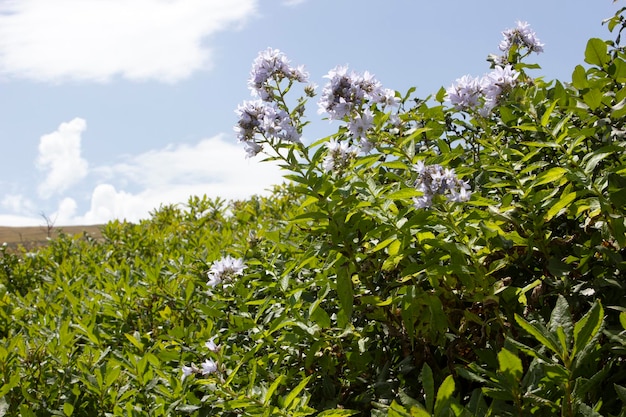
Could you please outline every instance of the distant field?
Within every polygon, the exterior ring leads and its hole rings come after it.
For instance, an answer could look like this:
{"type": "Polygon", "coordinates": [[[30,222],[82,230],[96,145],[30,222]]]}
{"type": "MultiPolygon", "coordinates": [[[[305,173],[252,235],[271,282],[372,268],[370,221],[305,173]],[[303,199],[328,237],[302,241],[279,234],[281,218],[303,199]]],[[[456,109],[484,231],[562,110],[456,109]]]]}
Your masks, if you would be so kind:
{"type": "Polygon", "coordinates": [[[46,226],[18,227],[14,227],[0,226],[0,244],[6,243],[12,248],[16,248],[20,245],[27,249],[31,249],[35,247],[45,245],[49,238],[55,238],[61,233],[68,235],[83,235],[85,232],[94,238],[101,238],[101,225],[94,225],[90,226],[62,226],[54,227],[49,231],[46,226]]]}

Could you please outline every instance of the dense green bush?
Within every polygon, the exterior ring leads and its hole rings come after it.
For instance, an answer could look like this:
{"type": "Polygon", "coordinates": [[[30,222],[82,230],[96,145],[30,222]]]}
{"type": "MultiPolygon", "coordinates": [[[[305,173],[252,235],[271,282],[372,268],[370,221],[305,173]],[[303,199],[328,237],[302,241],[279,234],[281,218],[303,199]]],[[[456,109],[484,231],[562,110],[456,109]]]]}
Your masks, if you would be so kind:
{"type": "Polygon", "coordinates": [[[307,76],[276,49],[262,52],[253,65],[250,86],[256,98],[239,106],[238,136],[250,156],[260,153],[283,164],[289,184],[276,188],[270,197],[231,202],[192,197],[186,206],[163,206],[140,224],[113,222],[103,227],[103,240],[63,236],[35,253],[2,251],[0,262],[0,415],[93,415],[474,416],[626,416],[626,308],[624,270],[626,179],[624,122],[626,115],[626,55],[618,40],[624,27],[623,9],[606,22],[616,41],[588,40],[584,64],[574,68],[571,82],[547,81],[532,75],[539,67],[525,62],[544,48],[526,24],[505,32],[501,56],[491,56],[492,71],[482,78],[464,77],[432,98],[418,99],[382,88],[372,75],[332,69],[317,105],[338,126],[338,133],[308,145],[301,142],[307,101],[317,93],[308,85],[298,100],[289,98],[307,76]]]}

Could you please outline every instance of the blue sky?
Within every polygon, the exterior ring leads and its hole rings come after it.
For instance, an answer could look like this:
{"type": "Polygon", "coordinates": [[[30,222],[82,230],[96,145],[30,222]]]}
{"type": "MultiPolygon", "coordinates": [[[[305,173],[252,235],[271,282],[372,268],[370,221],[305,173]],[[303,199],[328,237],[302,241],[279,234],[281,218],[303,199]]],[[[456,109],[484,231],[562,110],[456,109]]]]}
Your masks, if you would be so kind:
{"type": "MultiPolygon", "coordinates": [[[[568,80],[575,65],[583,63],[585,43],[591,37],[611,38],[602,20],[612,16],[623,3],[609,0],[525,1],[472,1],[423,2],[415,0],[359,1],[340,0],[0,0],[0,142],[2,153],[0,168],[0,225],[45,225],[42,213],[58,225],[99,224],[115,218],[138,221],[163,204],[185,203],[191,194],[235,199],[266,191],[282,177],[276,166],[246,157],[231,128],[236,122],[235,107],[251,96],[246,85],[252,62],[259,51],[271,47],[281,49],[295,65],[303,64],[321,91],[326,73],[337,65],[349,65],[350,69],[373,72],[385,87],[404,92],[413,85],[422,99],[467,73],[477,76],[489,71],[486,56],[497,51],[503,29],[515,26],[517,20],[528,21],[545,47],[545,52],[531,58],[542,66],[533,75],[568,80]]],[[[334,127],[317,114],[316,101],[310,102],[307,114],[311,123],[303,138],[308,141],[330,133],[334,127]]]]}

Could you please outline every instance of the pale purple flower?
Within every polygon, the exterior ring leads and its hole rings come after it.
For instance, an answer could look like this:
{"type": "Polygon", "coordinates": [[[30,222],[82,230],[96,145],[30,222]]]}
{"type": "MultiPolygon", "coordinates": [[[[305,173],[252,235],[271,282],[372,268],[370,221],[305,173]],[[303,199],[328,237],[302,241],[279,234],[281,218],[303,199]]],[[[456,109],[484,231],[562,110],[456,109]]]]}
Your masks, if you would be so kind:
{"type": "Polygon", "coordinates": [[[374,114],[370,109],[366,109],[361,112],[355,115],[348,123],[348,129],[352,135],[356,138],[361,139],[366,137],[367,130],[373,125],[374,114]]]}
{"type": "Polygon", "coordinates": [[[270,101],[273,97],[273,88],[267,84],[268,80],[273,79],[279,82],[283,79],[287,79],[302,82],[307,82],[308,76],[303,66],[292,67],[284,53],[277,49],[269,48],[260,52],[253,63],[248,84],[254,95],[258,95],[263,101],[270,101]]]}
{"type": "Polygon", "coordinates": [[[359,110],[367,103],[384,103],[382,104],[395,101],[390,98],[391,90],[384,90],[381,84],[371,73],[367,72],[360,74],[354,72],[348,73],[348,68],[344,66],[338,66],[332,70],[324,77],[330,79],[323,89],[321,97],[318,103],[319,108],[318,113],[328,113],[330,120],[341,120],[347,117],[351,118],[354,111],[359,110]]]}
{"type": "Polygon", "coordinates": [[[222,282],[222,280],[220,276],[216,274],[210,272],[207,274],[208,276],[207,286],[211,287],[215,287],[222,282]]]}
{"type": "Polygon", "coordinates": [[[465,111],[477,111],[482,117],[487,117],[498,103],[498,101],[503,93],[509,90],[516,84],[519,74],[510,64],[503,66],[496,66],[494,70],[480,78],[476,78],[468,75],[466,75],[456,80],[456,83],[447,89],[448,99],[456,110],[465,111]]]}
{"type": "Polygon", "coordinates": [[[509,64],[504,66],[496,66],[493,71],[487,74],[488,79],[494,84],[496,84],[503,88],[515,85],[517,79],[520,74],[509,64]]]}
{"type": "Polygon", "coordinates": [[[432,196],[430,195],[424,195],[420,197],[414,197],[413,199],[414,203],[414,207],[418,209],[431,207],[432,203],[432,196]]]}
{"type": "Polygon", "coordinates": [[[470,200],[472,192],[468,189],[470,189],[470,185],[463,181],[459,181],[458,186],[450,189],[450,196],[447,198],[451,201],[456,202],[466,202],[470,200]]]}
{"type": "Polygon", "coordinates": [[[362,137],[359,142],[359,146],[361,151],[366,154],[367,154],[372,150],[374,146],[373,142],[364,137],[362,137]]]}
{"type": "Polygon", "coordinates": [[[212,336],[205,344],[205,346],[212,352],[218,352],[220,348],[214,341],[217,336],[212,336]]]}
{"type": "Polygon", "coordinates": [[[397,97],[395,91],[391,89],[383,89],[379,89],[374,101],[383,104],[383,106],[388,107],[396,108],[400,105],[401,99],[397,97]]]}
{"type": "Polygon", "coordinates": [[[477,108],[479,104],[479,100],[482,95],[482,88],[480,79],[469,75],[465,75],[455,81],[457,82],[451,86],[446,90],[448,99],[457,111],[458,110],[463,111],[477,108]]]}
{"type": "Polygon", "coordinates": [[[248,156],[254,156],[262,150],[262,145],[256,141],[257,134],[263,136],[268,139],[270,138],[298,143],[300,142],[300,134],[286,111],[278,108],[275,104],[262,101],[258,100],[244,101],[235,111],[239,118],[238,122],[233,129],[237,132],[237,137],[239,142],[244,144],[245,149],[248,156]]]}
{"type": "Polygon", "coordinates": [[[471,196],[469,184],[457,178],[454,169],[444,168],[439,165],[425,165],[423,161],[419,161],[413,166],[418,175],[415,184],[416,189],[422,192],[422,196],[413,199],[415,208],[426,208],[431,207],[434,195],[444,195],[449,201],[460,202],[468,201],[471,196]]]}
{"type": "Polygon", "coordinates": [[[500,50],[506,53],[510,50],[513,45],[517,45],[518,48],[525,48],[532,52],[540,53],[544,51],[544,44],[539,41],[534,31],[530,29],[530,25],[526,22],[518,21],[516,28],[510,28],[502,32],[504,39],[500,42],[499,47],[500,50]]]}
{"type": "Polygon", "coordinates": [[[217,371],[217,366],[216,362],[211,359],[206,359],[201,365],[201,374],[204,375],[208,375],[217,371]]]}
{"type": "Polygon", "coordinates": [[[242,259],[238,258],[234,258],[229,255],[213,263],[207,275],[209,279],[207,283],[208,286],[214,287],[223,281],[223,280],[231,278],[237,275],[243,275],[243,271],[246,267],[244,264],[242,259]]]}
{"type": "Polygon", "coordinates": [[[322,167],[328,172],[342,169],[346,167],[350,159],[354,158],[357,155],[358,151],[355,147],[350,145],[347,141],[340,142],[332,138],[330,141],[326,143],[327,153],[322,163],[322,167]]]}
{"type": "Polygon", "coordinates": [[[185,378],[193,373],[194,373],[194,368],[191,366],[186,366],[184,365],[181,367],[182,375],[181,379],[184,380],[185,378]]]}

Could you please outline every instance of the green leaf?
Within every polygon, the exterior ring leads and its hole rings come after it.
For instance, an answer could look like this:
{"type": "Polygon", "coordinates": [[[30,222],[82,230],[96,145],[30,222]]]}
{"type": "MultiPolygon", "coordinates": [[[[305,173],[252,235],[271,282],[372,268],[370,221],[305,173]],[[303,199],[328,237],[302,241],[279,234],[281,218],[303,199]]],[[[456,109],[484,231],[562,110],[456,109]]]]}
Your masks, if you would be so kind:
{"type": "Polygon", "coordinates": [[[621,312],[619,316],[619,320],[621,325],[622,325],[623,329],[626,330],[626,312],[621,312]]]}
{"type": "Polygon", "coordinates": [[[64,415],[69,417],[70,416],[72,415],[74,410],[74,406],[70,403],[66,402],[63,406],[63,411],[64,415]]]}
{"type": "Polygon", "coordinates": [[[536,180],[534,184],[535,186],[542,185],[556,181],[561,179],[568,170],[562,167],[554,167],[544,172],[537,176],[536,180]]]}
{"type": "Polygon", "coordinates": [[[354,410],[342,409],[334,409],[330,410],[326,410],[321,412],[322,413],[317,414],[317,417],[343,417],[352,416],[358,414],[359,412],[354,410]]]}
{"type": "Polygon", "coordinates": [[[523,368],[521,359],[515,354],[511,352],[504,347],[498,354],[499,371],[505,375],[509,375],[515,379],[520,380],[523,374],[523,368]]]}
{"type": "Polygon", "coordinates": [[[444,411],[448,411],[449,403],[451,402],[452,398],[455,388],[455,383],[454,379],[452,375],[448,375],[439,388],[437,392],[437,397],[435,402],[434,411],[434,416],[436,417],[443,416],[444,411]]]}
{"type": "Polygon", "coordinates": [[[607,52],[607,46],[606,42],[601,39],[597,38],[593,38],[588,41],[585,52],[585,62],[586,62],[592,65],[602,66],[610,60],[610,57],[607,52]]]}
{"type": "Polygon", "coordinates": [[[584,159],[583,157],[584,170],[586,174],[590,174],[594,171],[598,164],[600,162],[616,152],[621,152],[621,149],[614,147],[604,147],[586,155],[584,159]]]}
{"type": "Polygon", "coordinates": [[[118,379],[121,372],[121,366],[117,365],[117,366],[110,367],[112,368],[107,367],[105,378],[105,386],[108,387],[112,386],[114,382],[118,379]]]}
{"type": "Polygon", "coordinates": [[[545,346],[553,352],[559,355],[563,353],[556,342],[553,337],[546,328],[537,324],[532,324],[527,321],[523,318],[517,314],[515,314],[515,319],[518,324],[523,329],[528,333],[532,335],[538,342],[545,346]]]}
{"type": "Polygon", "coordinates": [[[354,295],[352,281],[349,272],[346,268],[341,268],[337,276],[337,293],[341,308],[337,316],[339,327],[343,327],[348,324],[351,318],[353,307],[353,301],[354,295]]]}
{"type": "Polygon", "coordinates": [[[575,201],[578,194],[577,192],[571,192],[561,196],[559,200],[549,209],[544,218],[546,222],[549,221],[556,216],[566,209],[575,201]]]}
{"type": "Polygon", "coordinates": [[[557,101],[554,101],[546,111],[543,115],[541,119],[541,124],[544,128],[545,127],[547,126],[550,119],[550,117],[555,108],[558,103],[557,101]]]}
{"type": "MultiPolygon", "coordinates": [[[[572,339],[574,325],[572,320],[568,302],[562,295],[559,295],[555,306],[551,314],[550,320],[548,324],[548,330],[552,332],[556,332],[560,329],[562,329],[565,336],[566,343],[568,346],[572,339]]],[[[566,346],[563,347],[565,350],[566,346]]]]}
{"type": "Polygon", "coordinates": [[[393,200],[402,200],[420,196],[424,193],[414,188],[403,188],[399,190],[398,190],[387,195],[387,198],[393,200]]]}
{"type": "MultiPolygon", "coordinates": [[[[284,403],[284,407],[288,409],[289,409],[293,408],[292,404],[296,398],[304,388],[305,388],[312,377],[312,375],[310,375],[302,380],[285,398],[284,403]]],[[[297,403],[293,405],[297,405],[297,403]]]]}
{"type": "Polygon", "coordinates": [[[622,402],[623,405],[626,405],[626,388],[617,384],[614,384],[614,386],[615,390],[618,395],[618,396],[622,402]]]}
{"type": "Polygon", "coordinates": [[[420,376],[423,389],[424,389],[424,393],[426,408],[428,411],[432,412],[434,406],[435,394],[434,381],[432,369],[430,367],[427,363],[424,363],[420,376]]]}
{"type": "Polygon", "coordinates": [[[589,311],[574,325],[574,348],[572,352],[572,357],[574,357],[586,347],[596,335],[599,332],[604,321],[604,310],[599,300],[596,300],[589,311]]]}
{"type": "Polygon", "coordinates": [[[279,375],[273,382],[268,389],[264,396],[263,400],[263,404],[264,406],[268,406],[272,396],[278,387],[281,382],[285,379],[285,375],[279,375]]]}
{"type": "Polygon", "coordinates": [[[587,93],[583,94],[583,100],[586,105],[592,110],[596,109],[601,105],[603,96],[602,91],[599,89],[593,88],[595,89],[590,89],[587,93]]]}
{"type": "Polygon", "coordinates": [[[585,68],[581,65],[577,65],[574,70],[572,76],[572,84],[576,89],[581,90],[588,88],[589,84],[585,68]]]}

